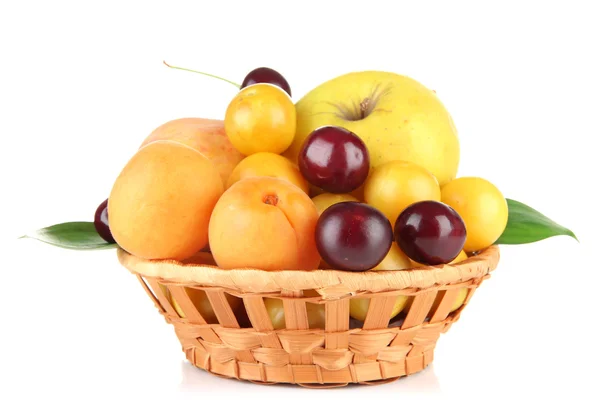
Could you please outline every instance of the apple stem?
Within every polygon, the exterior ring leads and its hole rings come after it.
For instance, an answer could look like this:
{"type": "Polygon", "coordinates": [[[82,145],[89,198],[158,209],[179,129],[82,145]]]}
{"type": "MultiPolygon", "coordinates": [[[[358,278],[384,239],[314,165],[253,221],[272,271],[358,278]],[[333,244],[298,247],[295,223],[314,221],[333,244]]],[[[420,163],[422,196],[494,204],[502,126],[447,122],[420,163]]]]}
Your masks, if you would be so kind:
{"type": "Polygon", "coordinates": [[[166,66],[170,68],[196,73],[215,78],[229,83],[240,89],[241,85],[227,79],[211,74],[199,71],[189,69],[170,65],[166,61],[162,61],[166,66]]]}

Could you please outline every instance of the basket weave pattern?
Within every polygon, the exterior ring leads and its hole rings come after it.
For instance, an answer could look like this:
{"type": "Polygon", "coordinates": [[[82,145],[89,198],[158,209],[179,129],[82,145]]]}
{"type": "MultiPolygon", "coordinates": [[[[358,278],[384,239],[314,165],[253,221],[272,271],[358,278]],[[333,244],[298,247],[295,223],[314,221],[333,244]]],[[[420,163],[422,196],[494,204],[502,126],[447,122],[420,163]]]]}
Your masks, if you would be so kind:
{"type": "Polygon", "coordinates": [[[361,274],[322,270],[311,272],[269,272],[246,270],[227,271],[204,265],[190,265],[169,261],[144,261],[119,250],[119,261],[135,275],[160,313],[174,328],[186,357],[193,365],[217,375],[263,383],[288,383],[311,387],[334,387],[354,383],[367,384],[388,382],[422,370],[432,362],[436,342],[459,318],[475,291],[497,265],[499,254],[497,247],[493,246],[457,265],[431,267],[389,272],[366,272],[361,274]],[[282,299],[285,318],[285,329],[274,329],[264,302],[265,298],[282,299]],[[365,323],[351,320],[349,313],[350,300],[359,297],[370,298],[365,323]],[[197,309],[189,295],[192,289],[204,291],[217,320],[210,320],[197,309]],[[324,304],[325,327],[310,327],[306,303],[324,304]],[[389,317],[399,294],[411,298],[402,313],[390,321],[389,317]],[[465,302],[456,311],[450,311],[461,289],[467,287],[468,293],[465,302]],[[232,296],[241,304],[236,309],[232,308],[232,296]],[[173,299],[179,306],[179,311],[173,307],[173,299]]]}

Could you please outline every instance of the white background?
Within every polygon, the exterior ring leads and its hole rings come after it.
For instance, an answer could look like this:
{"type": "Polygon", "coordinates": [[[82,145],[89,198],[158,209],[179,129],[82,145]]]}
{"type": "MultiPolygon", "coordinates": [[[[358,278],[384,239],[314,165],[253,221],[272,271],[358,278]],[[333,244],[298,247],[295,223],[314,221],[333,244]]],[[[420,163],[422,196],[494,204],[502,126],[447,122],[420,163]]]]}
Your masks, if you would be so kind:
{"type": "Polygon", "coordinates": [[[599,28],[593,2],[489,2],[401,3],[397,1],[327,2],[197,1],[188,3],[107,1],[102,2],[28,1],[4,1],[0,7],[0,123],[1,213],[0,412],[149,412],[173,413],[217,411],[334,412],[349,407],[377,412],[487,412],[528,409],[569,408],[570,412],[596,412],[600,344],[597,339],[600,287],[598,261],[598,164],[600,68],[597,62],[599,28]],[[215,73],[239,82],[249,70],[266,64],[282,72],[291,84],[294,100],[330,77],[355,70],[374,69],[389,70],[412,76],[437,92],[453,116],[459,130],[462,152],[459,175],[479,175],[492,181],[509,197],[526,202],[577,233],[580,243],[564,236],[529,245],[502,247],[500,267],[480,289],[458,323],[438,343],[434,362],[426,371],[388,385],[319,391],[290,387],[263,387],[214,377],[187,365],[171,327],[161,318],[133,276],[118,265],[113,251],[87,252],[66,251],[17,237],[34,229],[65,221],[92,220],[95,207],[105,199],[118,172],[151,130],[169,119],[190,116],[221,118],[236,89],[227,83],[164,67],[161,61],[215,73]]]}

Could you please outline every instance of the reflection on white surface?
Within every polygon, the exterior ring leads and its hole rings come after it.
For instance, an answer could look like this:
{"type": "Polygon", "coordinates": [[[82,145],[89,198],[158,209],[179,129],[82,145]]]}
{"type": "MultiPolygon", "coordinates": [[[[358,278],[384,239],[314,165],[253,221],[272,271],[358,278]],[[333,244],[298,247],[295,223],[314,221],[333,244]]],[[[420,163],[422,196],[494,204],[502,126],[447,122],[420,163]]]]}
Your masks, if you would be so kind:
{"type": "MultiPolygon", "coordinates": [[[[225,387],[230,391],[238,392],[243,391],[260,392],[264,390],[272,392],[274,388],[294,389],[295,388],[307,391],[312,390],[295,385],[284,384],[264,385],[256,384],[246,381],[218,377],[192,365],[187,361],[182,361],[181,366],[181,381],[179,389],[186,392],[201,392],[221,390],[225,387]]],[[[340,391],[365,389],[369,392],[375,391],[416,393],[441,394],[442,392],[438,378],[435,373],[433,362],[432,364],[422,371],[408,376],[403,377],[396,381],[386,384],[372,386],[364,385],[351,385],[337,389],[340,391]]]]}

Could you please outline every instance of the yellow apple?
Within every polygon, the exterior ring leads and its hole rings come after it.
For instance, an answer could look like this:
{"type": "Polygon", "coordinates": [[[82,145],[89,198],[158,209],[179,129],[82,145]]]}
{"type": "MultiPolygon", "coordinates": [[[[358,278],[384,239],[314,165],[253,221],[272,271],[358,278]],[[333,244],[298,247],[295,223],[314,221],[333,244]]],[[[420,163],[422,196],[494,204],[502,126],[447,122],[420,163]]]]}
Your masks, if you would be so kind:
{"type": "Polygon", "coordinates": [[[348,73],[329,80],[311,90],[296,103],[297,127],[293,143],[283,154],[295,163],[305,138],[316,128],[327,125],[334,125],[346,128],[359,136],[365,143],[369,151],[372,169],[388,161],[401,160],[412,162],[425,168],[435,176],[441,186],[456,177],[460,155],[459,141],[454,123],[448,111],[434,92],[412,78],[395,73],[379,71],[363,71],[348,73]]]}

